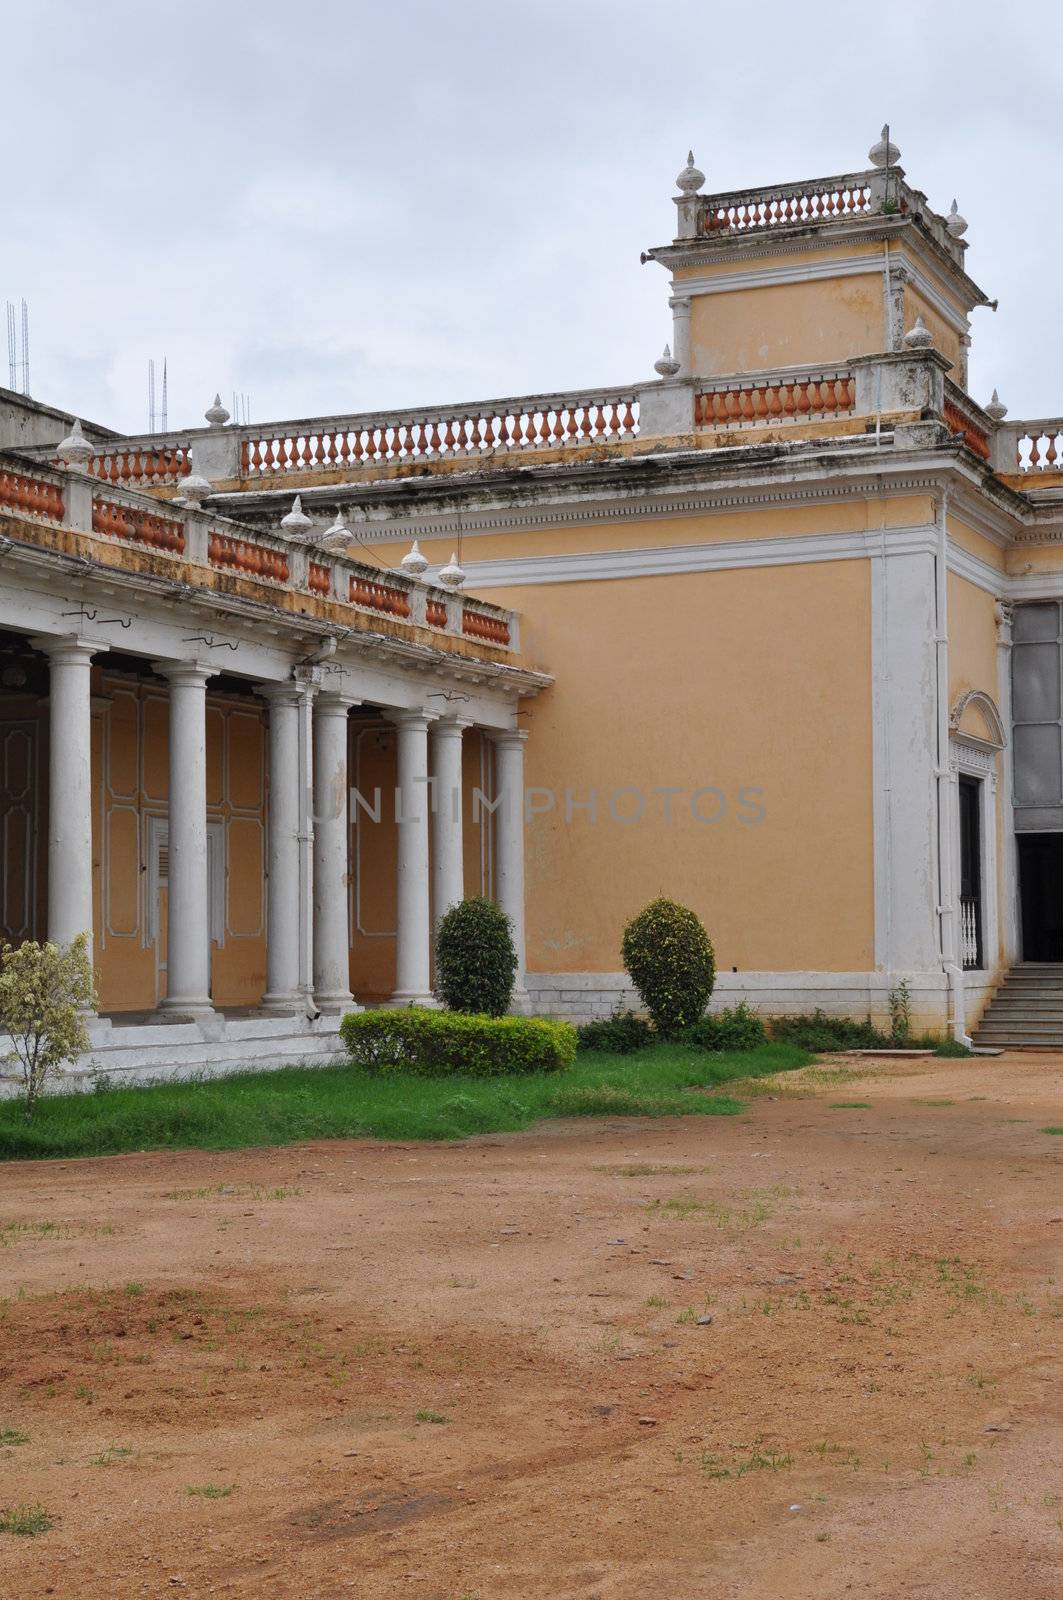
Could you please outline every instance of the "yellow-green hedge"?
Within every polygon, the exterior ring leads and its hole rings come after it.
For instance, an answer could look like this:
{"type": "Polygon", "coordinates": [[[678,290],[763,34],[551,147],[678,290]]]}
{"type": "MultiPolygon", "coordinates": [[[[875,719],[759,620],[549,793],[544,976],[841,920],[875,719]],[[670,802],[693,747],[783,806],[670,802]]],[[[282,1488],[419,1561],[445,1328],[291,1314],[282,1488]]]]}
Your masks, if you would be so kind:
{"type": "Polygon", "coordinates": [[[485,1077],[538,1072],[556,1072],[573,1065],[577,1043],[576,1031],[570,1024],[558,1021],[508,1016],[499,1018],[412,1008],[363,1011],[344,1015],[339,1030],[353,1064],[369,1071],[411,1073],[423,1076],[485,1077]]]}

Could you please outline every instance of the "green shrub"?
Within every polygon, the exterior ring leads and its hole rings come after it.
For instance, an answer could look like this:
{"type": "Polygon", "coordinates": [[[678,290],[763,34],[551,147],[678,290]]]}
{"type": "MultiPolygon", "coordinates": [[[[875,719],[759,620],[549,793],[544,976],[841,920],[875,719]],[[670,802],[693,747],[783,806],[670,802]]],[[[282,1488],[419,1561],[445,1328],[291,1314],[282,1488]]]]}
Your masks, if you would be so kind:
{"type": "Polygon", "coordinates": [[[767,1043],[767,1034],[763,1021],[743,1002],[732,1008],[725,1008],[715,1013],[706,1015],[681,1034],[682,1042],[701,1049],[713,1051],[739,1051],[756,1049],[767,1043]]]}
{"type": "Polygon", "coordinates": [[[518,1017],[493,1017],[432,1011],[413,1007],[375,1010],[344,1015],[339,1030],[354,1065],[379,1073],[402,1072],[431,1077],[456,1076],[479,1078],[516,1074],[560,1071],[572,1065],[576,1052],[576,1029],[566,1022],[518,1017]]]}
{"type": "Polygon", "coordinates": [[[864,1021],[856,1021],[850,1018],[832,1017],[817,1008],[813,1013],[776,1017],[771,1021],[772,1038],[788,1041],[812,1052],[825,1052],[849,1049],[873,1049],[890,1048],[892,1040],[875,1028],[869,1018],[864,1021]]]}
{"type": "Polygon", "coordinates": [[[960,1041],[950,1037],[943,1037],[926,1041],[931,1046],[938,1057],[968,1057],[972,1056],[972,1051],[960,1041]]]}
{"type": "Polygon", "coordinates": [[[475,896],[456,904],[441,919],[436,936],[436,986],[439,996],[451,1011],[500,1017],[506,1013],[510,1003],[517,963],[510,920],[497,904],[485,898],[475,896]]]}
{"type": "Polygon", "coordinates": [[[597,1019],[577,1026],[578,1047],[579,1051],[598,1050],[620,1055],[628,1055],[648,1047],[654,1043],[655,1037],[651,1024],[647,1020],[631,1010],[617,1010],[609,1018],[597,1019]]]}
{"type": "Polygon", "coordinates": [[[623,962],[659,1034],[667,1039],[701,1019],[712,993],[715,979],[715,960],[712,944],[694,911],[661,897],[647,905],[625,928],[623,938],[623,962]]]}

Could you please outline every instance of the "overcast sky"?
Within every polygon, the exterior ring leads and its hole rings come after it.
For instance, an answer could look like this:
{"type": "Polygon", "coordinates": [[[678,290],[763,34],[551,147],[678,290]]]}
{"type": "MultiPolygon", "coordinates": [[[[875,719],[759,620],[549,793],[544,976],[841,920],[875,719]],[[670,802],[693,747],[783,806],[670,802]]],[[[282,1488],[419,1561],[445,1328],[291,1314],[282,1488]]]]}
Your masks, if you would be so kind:
{"type": "Polygon", "coordinates": [[[909,179],[942,211],[955,195],[969,223],[967,268],[1001,308],[974,312],[971,391],[983,401],[995,384],[1016,417],[1063,414],[1063,334],[1059,306],[1063,186],[1059,133],[1061,61],[1057,7],[949,0],[723,6],[710,0],[537,0],[517,5],[479,0],[276,0],[148,5],[141,0],[0,4],[5,91],[0,246],[0,298],[30,302],[32,394],[128,432],[147,429],[147,358],[169,357],[169,426],[197,425],[215,390],[248,392],[254,420],[459,400],[642,379],[671,332],[666,273],[638,256],[674,234],[674,179],[691,144],[713,190],[857,170],[888,117],[909,179]]]}

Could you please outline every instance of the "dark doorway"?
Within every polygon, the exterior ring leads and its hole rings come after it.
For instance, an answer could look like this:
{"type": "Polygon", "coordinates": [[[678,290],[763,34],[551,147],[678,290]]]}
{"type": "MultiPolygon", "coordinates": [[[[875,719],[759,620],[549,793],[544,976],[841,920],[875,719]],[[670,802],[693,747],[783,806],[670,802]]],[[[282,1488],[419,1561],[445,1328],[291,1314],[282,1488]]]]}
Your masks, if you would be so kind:
{"type": "Polygon", "coordinates": [[[1022,924],[1022,959],[1029,962],[1063,962],[1063,832],[1017,834],[1022,924]]]}
{"type": "Polygon", "coordinates": [[[981,970],[983,934],[981,867],[981,780],[961,774],[959,782],[960,854],[960,894],[962,965],[965,970],[981,970]]]}

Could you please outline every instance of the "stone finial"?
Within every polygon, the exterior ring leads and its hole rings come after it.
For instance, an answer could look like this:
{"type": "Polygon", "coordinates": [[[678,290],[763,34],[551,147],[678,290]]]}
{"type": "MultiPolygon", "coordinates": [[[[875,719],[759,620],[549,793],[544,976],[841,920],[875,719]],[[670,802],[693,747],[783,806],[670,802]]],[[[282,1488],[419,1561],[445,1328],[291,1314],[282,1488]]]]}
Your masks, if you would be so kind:
{"type": "Polygon", "coordinates": [[[353,535],[344,523],[342,513],[338,510],[333,522],[319,537],[316,542],[323,548],[327,550],[336,550],[345,549],[353,539],[353,535]]]}
{"type": "Polygon", "coordinates": [[[889,139],[889,125],[885,124],[882,129],[880,138],[871,148],[868,153],[868,158],[874,167],[879,168],[898,165],[901,157],[900,149],[889,139]]]}
{"type": "Polygon", "coordinates": [[[933,346],[933,335],[926,327],[921,316],[917,316],[914,326],[904,334],[904,345],[911,350],[923,350],[933,346]]]}
{"type": "Polygon", "coordinates": [[[955,238],[960,238],[967,230],[969,222],[959,213],[956,198],[952,202],[949,214],[946,220],[946,227],[949,233],[955,238]]]}
{"type": "Polygon", "coordinates": [[[301,540],[305,540],[309,535],[313,527],[313,522],[302,510],[301,497],[296,495],[291,509],[287,515],[281,519],[280,528],[288,537],[301,540]]]}
{"type": "Polygon", "coordinates": [[[84,436],[80,419],[74,419],[70,432],[58,445],[56,449],[57,459],[70,470],[85,472],[95,452],[94,448],[84,436]]]}
{"type": "Polygon", "coordinates": [[[420,550],[418,541],[415,540],[410,549],[399,563],[400,568],[406,575],[415,579],[419,579],[427,568],[428,562],[420,550]]]}
{"type": "Polygon", "coordinates": [[[440,571],[438,575],[438,581],[443,587],[455,591],[459,590],[465,582],[466,574],[458,563],[456,552],[452,552],[449,562],[440,571]]]}
{"type": "Polygon", "coordinates": [[[994,388],[991,399],[983,408],[984,412],[996,423],[1001,422],[1007,414],[1009,408],[1000,401],[996,388],[994,388]]]}
{"type": "Polygon", "coordinates": [[[230,419],[230,413],[221,402],[220,395],[216,393],[213,403],[205,412],[205,418],[211,428],[223,427],[230,419]]]}
{"type": "Polygon", "coordinates": [[[654,369],[660,377],[667,378],[675,376],[680,371],[680,363],[671,354],[670,346],[666,343],[662,355],[654,364],[654,369]]]}
{"type": "Polygon", "coordinates": [[[692,149],[688,153],[686,165],[677,177],[676,182],[678,188],[684,195],[692,196],[700,190],[705,181],[705,175],[695,166],[692,149]]]}
{"type": "Polygon", "coordinates": [[[189,509],[199,509],[203,499],[213,493],[213,486],[208,479],[201,474],[196,473],[194,469],[179,481],[177,485],[182,503],[189,509]]]}

